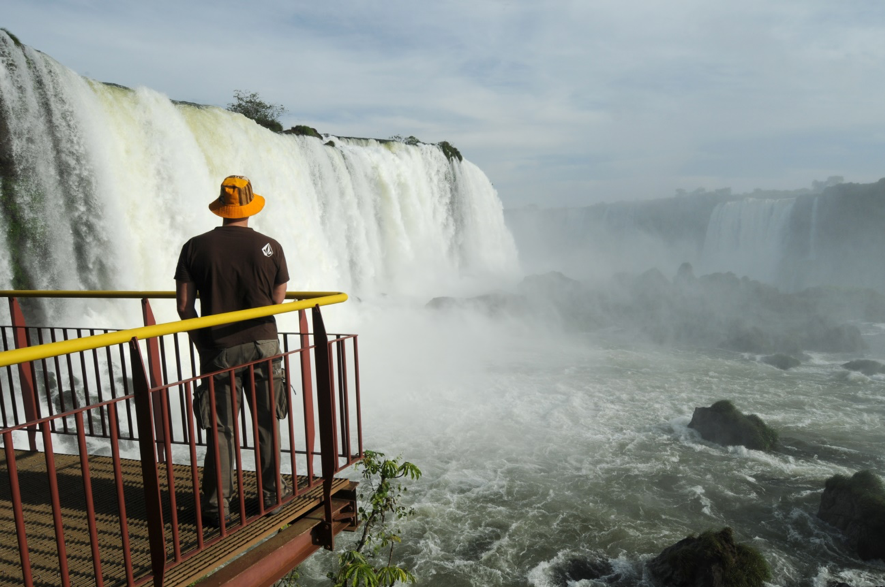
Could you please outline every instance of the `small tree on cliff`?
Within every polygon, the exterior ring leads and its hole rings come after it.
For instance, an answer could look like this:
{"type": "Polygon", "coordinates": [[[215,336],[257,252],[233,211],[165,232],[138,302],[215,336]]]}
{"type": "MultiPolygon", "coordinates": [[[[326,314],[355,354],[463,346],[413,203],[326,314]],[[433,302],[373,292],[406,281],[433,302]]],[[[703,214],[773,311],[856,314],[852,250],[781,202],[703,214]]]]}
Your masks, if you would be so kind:
{"type": "Polygon", "coordinates": [[[287,111],[282,105],[270,104],[263,101],[260,97],[257,92],[247,92],[240,90],[234,90],[234,102],[228,105],[227,110],[234,112],[239,113],[253,120],[260,125],[276,132],[282,132],[282,124],[277,119],[287,111]]]}
{"type": "MultiPolygon", "coordinates": [[[[402,541],[392,522],[411,517],[414,513],[413,508],[402,505],[401,499],[408,489],[402,482],[408,480],[418,480],[422,474],[418,467],[407,461],[401,462],[400,457],[388,460],[383,453],[366,450],[362,461],[356,465],[363,468],[364,481],[360,486],[360,500],[363,504],[357,509],[362,531],[355,544],[337,555],[337,571],[326,574],[335,587],[392,587],[397,584],[416,582],[416,578],[410,570],[393,562],[393,548],[402,541]]],[[[298,587],[300,575],[297,567],[278,583],[278,587],[298,587]]]]}
{"type": "Polygon", "coordinates": [[[391,587],[398,583],[413,583],[417,580],[409,570],[393,563],[393,547],[401,542],[401,537],[389,523],[393,520],[404,519],[414,515],[414,510],[401,504],[400,499],[408,489],[399,481],[407,479],[416,480],[422,476],[418,467],[408,461],[400,462],[400,458],[386,459],[383,453],[366,450],[364,458],[358,465],[362,465],[365,491],[360,497],[367,502],[359,508],[358,514],[362,527],[362,532],[355,546],[338,555],[338,571],[327,574],[336,587],[391,587]]]}

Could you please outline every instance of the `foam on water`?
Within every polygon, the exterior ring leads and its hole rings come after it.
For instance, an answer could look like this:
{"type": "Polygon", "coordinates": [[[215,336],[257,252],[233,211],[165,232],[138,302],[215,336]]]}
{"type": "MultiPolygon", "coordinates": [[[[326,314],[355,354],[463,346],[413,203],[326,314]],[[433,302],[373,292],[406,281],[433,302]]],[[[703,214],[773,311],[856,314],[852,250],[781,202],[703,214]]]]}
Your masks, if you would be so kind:
{"type": "MultiPolygon", "coordinates": [[[[659,348],[621,342],[546,334],[515,322],[501,324],[476,316],[416,312],[403,321],[409,330],[433,334],[397,342],[396,328],[382,332],[369,323],[362,324],[362,341],[374,340],[390,354],[399,354],[407,371],[396,374],[396,384],[378,386],[388,365],[366,361],[373,396],[365,399],[368,444],[392,455],[401,453],[424,469],[425,477],[409,492],[419,515],[405,524],[403,552],[427,585],[553,585],[552,570],[567,556],[596,553],[621,564],[623,578],[616,585],[649,585],[643,563],[690,533],[732,526],[739,541],[759,547],[773,567],[775,585],[807,585],[825,570],[858,585],[885,579],[883,567],[859,561],[847,548],[838,532],[815,518],[825,479],[835,474],[850,474],[862,468],[885,471],[880,445],[885,404],[882,381],[867,379],[865,386],[842,378],[838,358],[829,358],[830,372],[821,368],[780,371],[736,355],[659,348]],[[707,406],[720,399],[731,399],[742,411],[758,414],[781,433],[783,447],[772,453],[712,445],[686,427],[695,406],[707,406]],[[379,418],[392,424],[379,430],[379,418]]],[[[306,569],[321,576],[322,561],[316,559],[306,569]]]]}

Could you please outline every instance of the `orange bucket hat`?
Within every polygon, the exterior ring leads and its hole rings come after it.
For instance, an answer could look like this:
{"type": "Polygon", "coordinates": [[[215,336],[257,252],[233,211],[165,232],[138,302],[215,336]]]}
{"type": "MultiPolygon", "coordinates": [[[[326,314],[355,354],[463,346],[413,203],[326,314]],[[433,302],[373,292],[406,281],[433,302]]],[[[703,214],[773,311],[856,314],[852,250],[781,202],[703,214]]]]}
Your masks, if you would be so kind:
{"type": "Polygon", "coordinates": [[[210,211],[223,218],[238,219],[255,215],[262,210],[265,204],[265,199],[258,194],[254,194],[250,180],[243,176],[234,175],[226,177],[222,183],[219,197],[209,204],[210,211]]]}

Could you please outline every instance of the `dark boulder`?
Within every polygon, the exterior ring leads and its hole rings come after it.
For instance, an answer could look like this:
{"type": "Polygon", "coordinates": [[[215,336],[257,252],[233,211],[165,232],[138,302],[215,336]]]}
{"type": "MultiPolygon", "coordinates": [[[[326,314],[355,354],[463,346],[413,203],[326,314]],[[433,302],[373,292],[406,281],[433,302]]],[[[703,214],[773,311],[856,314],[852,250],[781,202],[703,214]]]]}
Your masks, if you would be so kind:
{"type": "Polygon", "coordinates": [[[841,530],[848,540],[849,544],[863,560],[881,559],[885,562],[885,487],[879,477],[869,470],[856,472],[850,479],[840,474],[827,479],[818,514],[819,518],[841,530]]]}
{"type": "Polygon", "coordinates": [[[564,560],[551,565],[550,572],[552,584],[558,587],[565,587],[582,581],[599,580],[616,581],[620,579],[620,575],[615,573],[611,563],[602,557],[591,556],[587,557],[576,555],[572,555],[564,560]]]}
{"type": "Polygon", "coordinates": [[[770,566],[755,548],[734,543],[733,530],[727,527],[718,532],[708,531],[697,537],[691,536],[666,549],[648,563],[648,568],[657,584],[663,587],[761,587],[763,583],[771,578],[770,566]]]}
{"type": "Polygon", "coordinates": [[[868,376],[872,376],[872,375],[885,372],[885,365],[877,361],[866,359],[858,359],[843,364],[842,367],[851,371],[856,371],[868,376]]]}
{"type": "Polygon", "coordinates": [[[782,370],[788,370],[801,364],[800,360],[788,355],[781,353],[777,353],[777,354],[765,356],[760,359],[761,362],[775,367],[782,370]]]}
{"type": "Polygon", "coordinates": [[[728,400],[722,400],[715,403],[709,408],[700,407],[695,409],[689,427],[698,431],[705,440],[726,446],[741,445],[751,449],[768,451],[773,449],[777,442],[778,433],[770,428],[757,415],[746,415],[742,413],[728,400]]]}

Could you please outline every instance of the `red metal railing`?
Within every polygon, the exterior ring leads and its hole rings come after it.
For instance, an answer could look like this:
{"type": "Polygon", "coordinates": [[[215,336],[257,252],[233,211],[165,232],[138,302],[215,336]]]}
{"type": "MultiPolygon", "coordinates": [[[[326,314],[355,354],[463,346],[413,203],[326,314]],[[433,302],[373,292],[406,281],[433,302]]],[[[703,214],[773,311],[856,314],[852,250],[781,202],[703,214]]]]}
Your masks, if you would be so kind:
{"type": "MultiPolygon", "coordinates": [[[[71,564],[71,535],[88,551],[94,584],[161,585],[168,571],[265,516],[261,476],[257,474],[257,507],[247,507],[248,484],[244,472],[259,467],[257,416],[244,405],[234,425],[236,478],[230,525],[221,511],[219,529],[202,527],[198,460],[210,441],[217,447],[217,433],[205,435],[195,422],[192,397],[197,385],[207,385],[212,403],[212,422],[216,422],[215,376],[199,374],[197,356],[185,334],[178,333],[20,363],[0,370],[0,441],[3,447],[23,584],[70,584],[87,571],[71,564]],[[33,451],[43,451],[40,472],[48,497],[41,513],[23,506],[21,464],[33,468],[33,451]],[[37,568],[27,539],[48,509],[55,539],[53,569],[37,568]],[[56,462],[64,453],[77,455],[82,488],[72,493],[69,468],[61,470],[56,462]],[[141,488],[132,488],[125,473],[134,461],[141,461],[141,488]],[[105,528],[111,518],[120,532],[119,545],[99,531],[99,512],[105,528]],[[71,532],[73,511],[85,512],[85,526],[71,532]]],[[[263,365],[270,372],[273,358],[283,360],[288,410],[282,429],[273,438],[276,472],[293,475],[294,495],[281,500],[278,487],[276,508],[322,485],[326,517],[319,534],[326,548],[333,547],[331,491],[335,474],[363,457],[357,336],[327,336],[318,305],[312,309],[313,332],[309,333],[305,311],[300,309],[298,333],[282,333],[282,355],[247,364],[244,380],[255,406],[254,368],[263,365]],[[300,409],[294,403],[301,396],[300,409]]],[[[9,299],[13,326],[0,328],[3,350],[62,340],[116,331],[112,330],[26,327],[17,300],[9,299]]],[[[143,299],[145,324],[154,323],[149,302],[143,299]]],[[[236,394],[232,394],[233,414],[237,414],[236,394]]],[[[233,367],[218,373],[233,375],[233,367]]],[[[39,549],[45,561],[46,544],[39,549]]]]}

